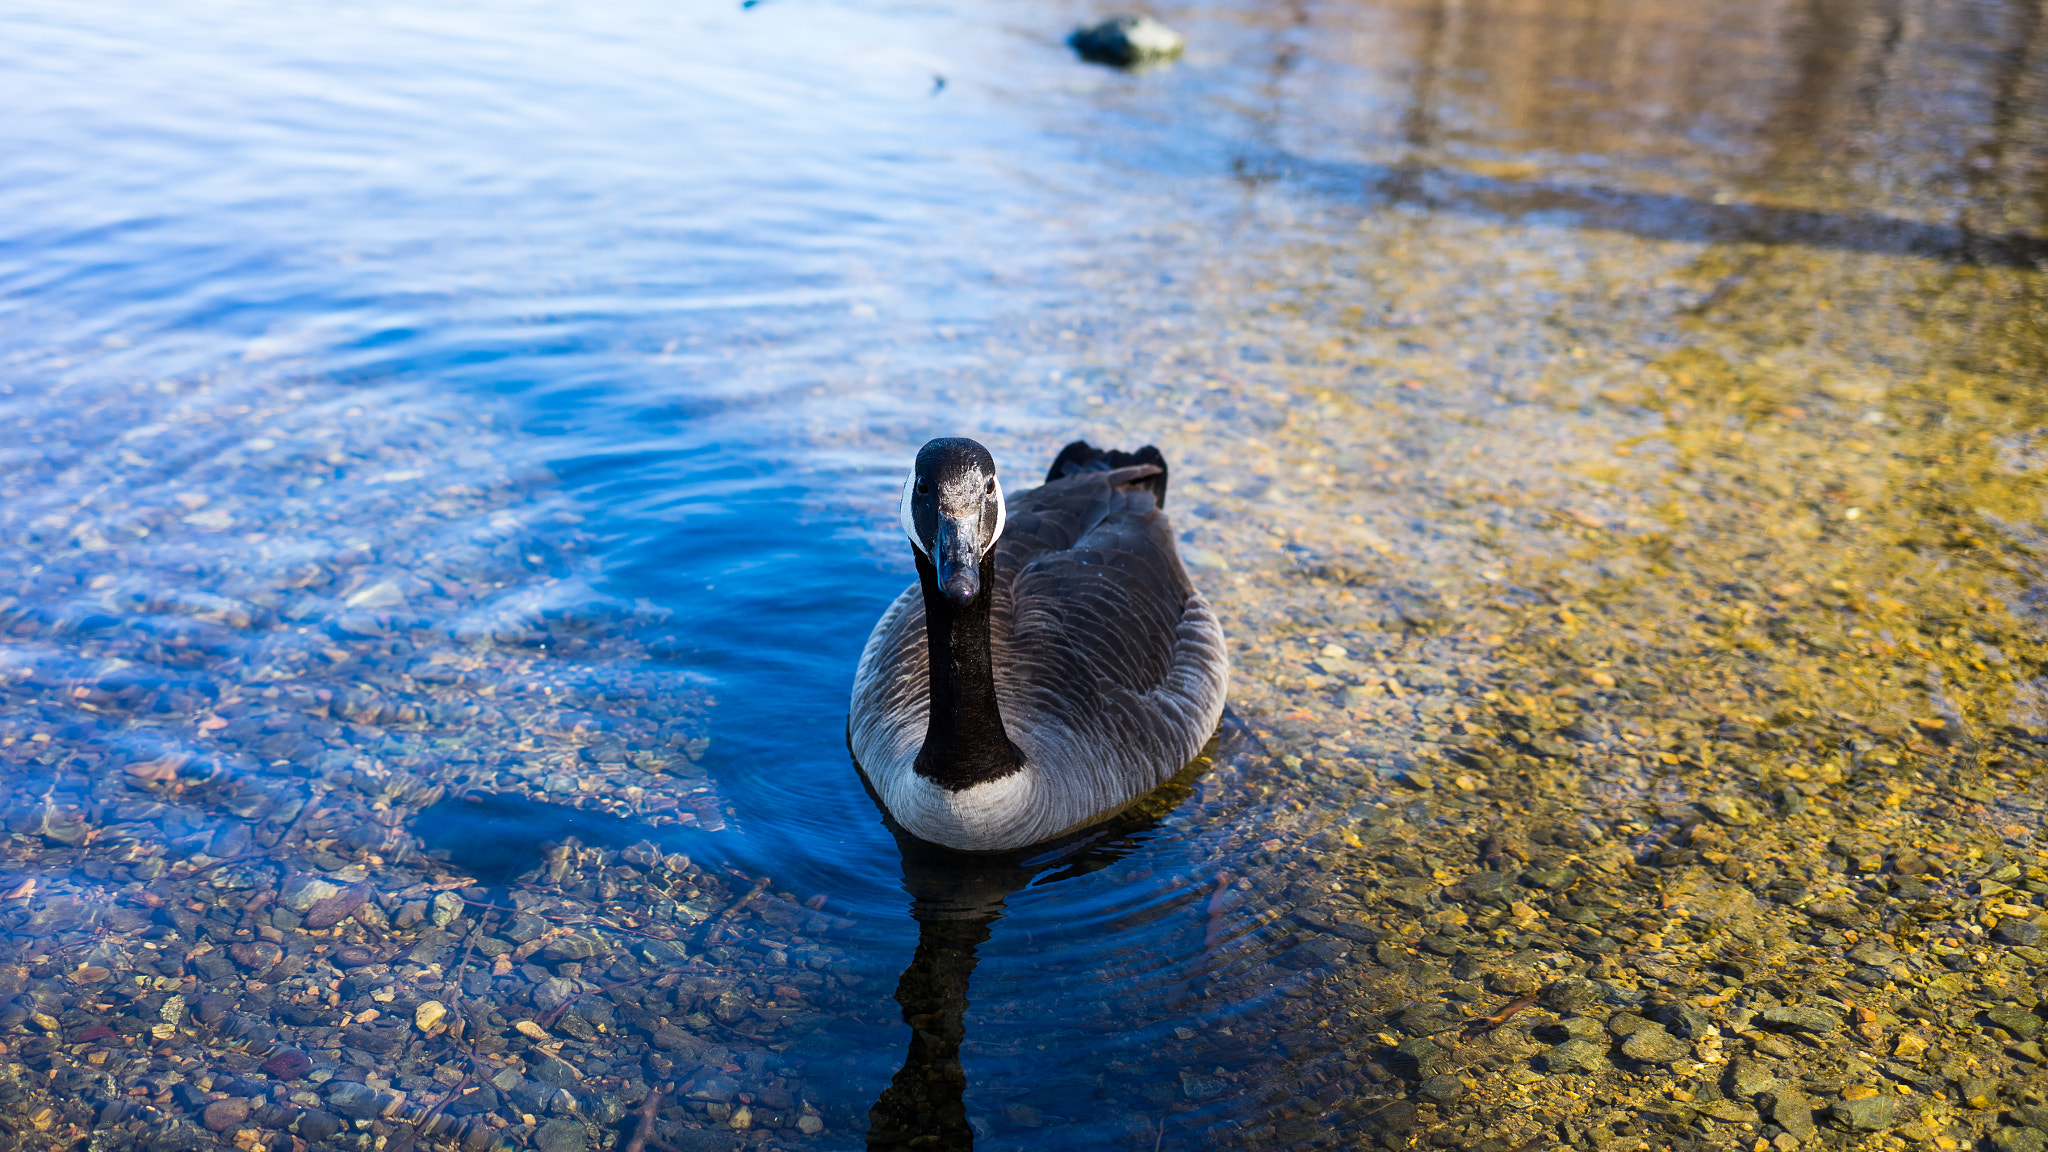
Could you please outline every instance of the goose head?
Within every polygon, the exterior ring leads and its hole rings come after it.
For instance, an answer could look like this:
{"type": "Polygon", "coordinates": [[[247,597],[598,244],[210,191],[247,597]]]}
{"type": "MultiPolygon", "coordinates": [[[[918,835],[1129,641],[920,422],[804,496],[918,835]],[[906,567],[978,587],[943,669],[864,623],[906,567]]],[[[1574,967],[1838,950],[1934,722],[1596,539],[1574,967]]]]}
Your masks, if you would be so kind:
{"type": "Polygon", "coordinates": [[[939,588],[948,600],[961,607],[970,604],[982,593],[981,564],[1004,530],[1005,501],[992,456],[984,446],[967,438],[938,438],[922,446],[904,483],[900,508],[901,525],[912,546],[933,564],[939,588]]]}

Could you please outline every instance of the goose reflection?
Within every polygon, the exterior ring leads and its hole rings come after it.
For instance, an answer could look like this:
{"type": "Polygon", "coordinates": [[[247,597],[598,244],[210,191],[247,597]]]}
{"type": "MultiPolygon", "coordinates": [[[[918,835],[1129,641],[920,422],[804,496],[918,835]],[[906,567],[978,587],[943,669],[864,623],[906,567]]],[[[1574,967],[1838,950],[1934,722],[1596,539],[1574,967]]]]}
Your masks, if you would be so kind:
{"type": "Polygon", "coordinates": [[[1189,797],[1194,782],[1220,755],[1219,743],[1235,740],[1227,728],[1185,769],[1125,812],[1070,837],[1012,852],[967,854],[939,847],[910,836],[883,813],[901,851],[904,883],[920,933],[913,958],[899,980],[896,997],[911,1034],[904,1063],[870,1110],[869,1149],[971,1150],[974,1136],[965,1105],[966,1078],[960,1054],[965,1037],[969,987],[981,945],[989,939],[1010,895],[1024,888],[1076,878],[1108,866],[1137,850],[1163,817],[1189,797]]]}

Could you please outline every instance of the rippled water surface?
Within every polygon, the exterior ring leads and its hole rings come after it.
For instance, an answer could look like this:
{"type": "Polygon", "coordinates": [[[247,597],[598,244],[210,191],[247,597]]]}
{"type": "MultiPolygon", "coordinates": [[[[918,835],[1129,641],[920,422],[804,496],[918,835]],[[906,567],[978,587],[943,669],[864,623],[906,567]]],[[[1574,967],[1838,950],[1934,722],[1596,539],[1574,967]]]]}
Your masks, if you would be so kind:
{"type": "MultiPolygon", "coordinates": [[[[1377,1022],[1314,984],[1438,918],[1441,897],[1347,927],[1329,853],[1425,838],[1397,871],[1450,883],[1491,824],[1487,777],[1570,757],[1533,719],[1483,727],[1507,618],[1547,603],[1543,580],[1629,580],[1669,560],[1575,541],[1653,536],[1686,498],[1729,507],[1658,455],[1690,413],[1757,436],[1808,427],[1834,486],[1806,515],[1824,535],[1878,479],[1865,444],[1921,396],[1944,396],[1959,442],[2032,476],[2048,165],[2040,6],[2021,3],[1237,3],[1160,10],[1192,43],[1177,66],[1130,76],[1078,64],[1060,40],[1089,11],[1072,4],[234,3],[14,3],[0,22],[0,580],[9,808],[9,1039],[28,1091],[67,1090],[74,1107],[19,1129],[31,1140],[280,1142],[310,1112],[339,1118],[336,1148],[430,1134],[567,1152],[629,1138],[652,1091],[672,1146],[1287,1147],[1406,1139],[1417,1109],[1377,1022]],[[918,443],[974,434],[1020,487],[1069,439],[1159,444],[1173,462],[1183,552],[1233,634],[1239,688],[1215,754],[1117,826],[1021,860],[958,861],[898,845],[847,761],[845,695],[868,627],[911,576],[893,491],[918,443]],[[558,1085],[519,1019],[549,1023],[610,1003],[555,1051],[580,1073],[558,1085]],[[591,948],[506,953],[514,899],[591,948]],[[440,1130],[427,1102],[509,1071],[514,1085],[440,1130]],[[352,1078],[388,1096],[360,1117],[331,1088],[352,1078]],[[1743,347],[1673,361],[1710,330],[1743,347]],[[80,1062],[111,1026],[125,1056],[80,1062]],[[304,1051],[313,1073],[263,1063],[275,1051],[304,1051]],[[431,1000],[467,1031],[413,1015],[431,1000]],[[1678,391],[1630,392],[1653,369],[1678,391]]],[[[1650,756],[1587,785],[1605,803],[1667,803],[1708,792],[1650,756]]],[[[1999,524],[2039,517],[2030,479],[2011,481],[1999,524]]],[[[2023,674],[1994,707],[2038,728],[2023,674]]],[[[1660,716],[1697,713],[1674,672],[1660,716]]],[[[1541,951],[1521,921],[1491,939],[1541,951]]],[[[1700,528],[1725,545],[1758,523],[1700,528]]]]}

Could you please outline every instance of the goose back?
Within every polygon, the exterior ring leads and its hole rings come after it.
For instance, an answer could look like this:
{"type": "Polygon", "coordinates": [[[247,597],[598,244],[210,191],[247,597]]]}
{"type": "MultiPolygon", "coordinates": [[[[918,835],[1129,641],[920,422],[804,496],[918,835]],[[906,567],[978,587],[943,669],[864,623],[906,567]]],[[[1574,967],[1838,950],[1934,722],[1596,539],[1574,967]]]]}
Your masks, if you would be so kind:
{"type": "Polygon", "coordinates": [[[990,628],[996,695],[1009,737],[1025,755],[1022,769],[1003,778],[949,791],[914,771],[914,762],[925,735],[930,701],[923,592],[915,583],[893,602],[870,635],[854,685],[848,736],[854,756],[889,812],[913,834],[953,848],[988,850],[1021,847],[1112,815],[1163,782],[1196,756],[1220,718],[1229,678],[1221,626],[1180,563],[1169,522],[1148,483],[1153,469],[1076,472],[1007,499],[1007,527],[996,545],[990,628]]]}

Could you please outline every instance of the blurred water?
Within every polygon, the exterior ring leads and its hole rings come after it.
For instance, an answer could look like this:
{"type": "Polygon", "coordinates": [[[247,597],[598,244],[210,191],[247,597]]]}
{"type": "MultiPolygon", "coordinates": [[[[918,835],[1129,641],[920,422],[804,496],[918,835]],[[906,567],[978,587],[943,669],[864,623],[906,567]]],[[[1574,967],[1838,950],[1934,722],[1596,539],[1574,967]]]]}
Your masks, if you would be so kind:
{"type": "MultiPolygon", "coordinates": [[[[1523,221],[1534,260],[1587,234],[1687,243],[1740,239],[2026,267],[2041,251],[2039,6],[1731,3],[1604,14],[1581,5],[1218,5],[1165,13],[1195,45],[1179,68],[1129,77],[1076,65],[1059,42],[1084,9],[870,3],[333,5],[223,2],[13,4],[0,23],[0,415],[12,431],[1,491],[21,675],[88,677],[110,634],[202,635],[205,662],[156,651],[154,673],[215,699],[319,663],[349,613],[403,607],[415,627],[478,643],[552,616],[607,620],[613,643],[563,655],[566,679],[702,701],[708,772],[732,819],[721,852],[849,916],[870,977],[893,981],[916,941],[898,848],[849,767],[843,742],[847,680],[872,619],[909,577],[889,511],[903,463],[927,435],[973,433],[1024,477],[1074,434],[1153,439],[1190,454],[1213,442],[1156,414],[1257,413],[1241,396],[1208,401],[1171,368],[1173,349],[1230,314],[1204,285],[1230,268],[1284,280],[1298,271],[1283,244],[1438,217],[1475,230],[1523,221]],[[279,593],[307,564],[367,573],[314,594],[279,593]],[[1168,367],[1118,369],[1110,352],[1158,346],[1168,367]]],[[[1011,897],[975,972],[975,996],[1004,1006],[968,1028],[969,1112],[985,1119],[1020,1101],[1055,1117],[1030,1146],[1101,1147],[1128,1113],[1058,1112],[1077,1088],[1147,1059],[1175,1025],[1204,956],[1215,870],[1201,836],[1228,834],[1239,808],[1207,806],[1200,827],[1138,827],[1102,871],[1028,869],[990,884],[1042,883],[1011,897]],[[1126,1027],[1068,1019],[1112,999],[1126,1027]]],[[[845,1017],[824,1047],[849,1055],[832,1090],[857,1110],[883,1092],[907,1042],[895,1019],[845,1017]]],[[[1485,376],[1527,372],[1506,328],[1485,376]]],[[[1388,329],[1403,325],[1398,282],[1385,291],[1388,329]]],[[[1262,1110],[1249,1097],[1189,1124],[1262,1110]]]]}

